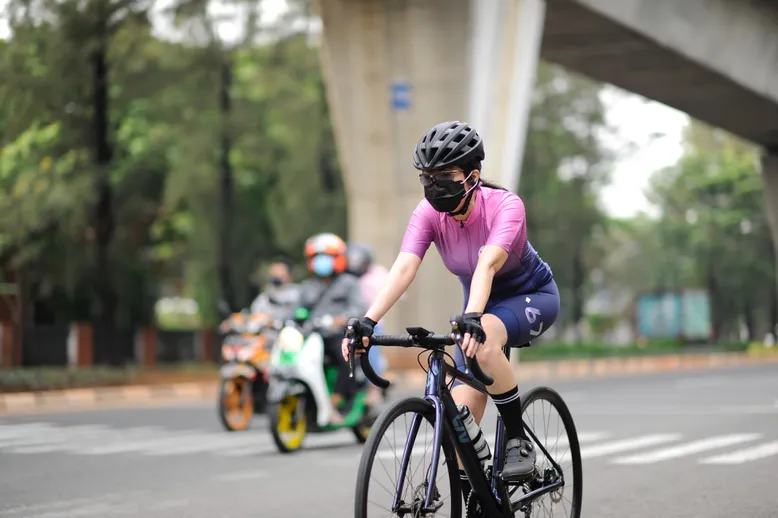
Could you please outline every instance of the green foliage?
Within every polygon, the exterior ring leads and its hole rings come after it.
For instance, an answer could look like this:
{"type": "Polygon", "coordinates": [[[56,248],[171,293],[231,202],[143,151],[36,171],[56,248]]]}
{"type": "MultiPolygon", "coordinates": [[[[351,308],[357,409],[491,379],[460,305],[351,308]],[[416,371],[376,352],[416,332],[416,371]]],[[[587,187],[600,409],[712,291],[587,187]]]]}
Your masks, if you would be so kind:
{"type": "Polygon", "coordinates": [[[42,391],[144,384],[159,384],[193,382],[211,382],[218,379],[218,365],[198,363],[182,363],[174,366],[143,368],[132,366],[118,368],[97,366],[89,368],[46,367],[11,369],[0,370],[0,393],[42,391]]]}
{"type": "Polygon", "coordinates": [[[544,343],[520,350],[520,361],[537,361],[557,359],[583,359],[607,357],[617,357],[644,356],[666,354],[674,354],[683,352],[684,347],[676,342],[664,341],[652,341],[646,344],[630,344],[614,346],[596,342],[581,342],[574,345],[554,342],[544,343]]]}
{"type": "Polygon", "coordinates": [[[690,288],[705,288],[711,301],[714,340],[737,339],[741,325],[745,326],[751,338],[761,338],[775,323],[776,302],[775,265],[770,233],[766,218],[763,188],[758,170],[758,156],[754,148],[731,136],[693,121],[687,129],[684,154],[677,164],[657,172],[652,178],[647,196],[661,210],[658,220],[642,216],[630,221],[612,221],[604,244],[612,250],[602,268],[608,272],[608,284],[634,293],[672,291],[690,288]]]}
{"type": "MultiPolygon", "coordinates": [[[[163,294],[195,297],[206,326],[219,322],[215,303],[223,294],[217,271],[224,200],[220,193],[223,139],[230,139],[228,161],[233,173],[231,235],[227,248],[229,275],[237,289],[238,304],[247,305],[252,295],[251,279],[259,266],[277,255],[298,258],[308,235],[326,228],[346,235],[345,200],[338,170],[316,49],[307,45],[305,35],[290,33],[270,45],[250,45],[250,38],[233,46],[222,45],[212,37],[205,44],[171,43],[152,36],[146,12],[151,3],[138,0],[114,5],[100,0],[66,1],[33,12],[27,2],[13,1],[12,38],[0,44],[0,194],[0,270],[24,276],[28,304],[44,305],[57,321],[92,317],[100,298],[93,285],[96,258],[94,248],[99,219],[95,219],[101,177],[107,176],[114,227],[107,247],[111,284],[118,303],[116,325],[136,325],[154,320],[154,301],[163,294]],[[97,166],[94,143],[94,52],[106,50],[109,100],[108,139],[112,151],[108,163],[97,166]],[[224,63],[232,68],[231,109],[225,118],[220,87],[224,63]]],[[[203,3],[190,2],[176,13],[181,25],[207,27],[216,22],[206,16],[203,3]]]]}
{"type": "Polygon", "coordinates": [[[541,63],[535,90],[535,101],[531,115],[530,127],[519,189],[527,210],[528,239],[552,269],[562,297],[562,310],[557,327],[577,324],[584,317],[584,304],[591,291],[587,289],[590,271],[601,261],[602,251],[598,246],[597,235],[603,231],[604,215],[597,205],[596,194],[599,188],[608,182],[611,163],[614,157],[602,146],[600,135],[610,130],[605,121],[605,110],[600,97],[602,85],[552,65],[541,63]]]}
{"type": "Polygon", "coordinates": [[[596,336],[601,336],[605,333],[614,328],[618,321],[617,315],[602,314],[598,313],[590,313],[586,315],[586,320],[590,328],[595,335],[596,336]]]}

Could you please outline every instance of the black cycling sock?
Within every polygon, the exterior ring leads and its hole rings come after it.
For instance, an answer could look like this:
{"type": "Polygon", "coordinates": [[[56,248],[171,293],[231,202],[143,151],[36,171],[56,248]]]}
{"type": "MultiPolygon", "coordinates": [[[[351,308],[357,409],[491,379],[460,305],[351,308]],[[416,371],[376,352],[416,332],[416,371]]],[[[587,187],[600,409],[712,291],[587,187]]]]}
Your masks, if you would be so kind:
{"type": "Polygon", "coordinates": [[[459,469],[459,471],[461,490],[466,503],[471,490],[471,484],[464,470],[459,469]]]}
{"type": "Polygon", "coordinates": [[[515,387],[502,394],[491,394],[491,397],[494,401],[505,426],[507,439],[519,438],[527,440],[528,438],[525,431],[523,425],[520,397],[517,385],[515,387]]]}

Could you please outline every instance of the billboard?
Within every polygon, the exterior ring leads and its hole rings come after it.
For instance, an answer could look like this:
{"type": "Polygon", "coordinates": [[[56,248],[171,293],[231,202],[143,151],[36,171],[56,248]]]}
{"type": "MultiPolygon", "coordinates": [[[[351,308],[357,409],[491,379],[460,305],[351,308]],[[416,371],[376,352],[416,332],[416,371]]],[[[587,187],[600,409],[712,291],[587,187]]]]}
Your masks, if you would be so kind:
{"type": "Polygon", "coordinates": [[[682,338],[688,340],[697,340],[709,338],[711,320],[709,299],[707,293],[703,290],[687,290],[680,293],[669,292],[660,294],[649,294],[640,296],[637,302],[637,315],[638,331],[640,335],[650,338],[682,338]]]}

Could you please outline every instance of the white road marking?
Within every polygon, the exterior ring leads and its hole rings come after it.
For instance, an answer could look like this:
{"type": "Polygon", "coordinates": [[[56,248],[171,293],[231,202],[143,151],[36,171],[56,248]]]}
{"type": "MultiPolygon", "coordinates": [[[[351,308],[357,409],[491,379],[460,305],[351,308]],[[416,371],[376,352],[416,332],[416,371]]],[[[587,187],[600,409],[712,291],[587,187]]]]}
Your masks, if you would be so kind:
{"type": "Polygon", "coordinates": [[[701,464],[740,464],[753,461],[772,456],[778,455],[778,440],[772,442],[764,443],[758,446],[739,450],[729,453],[707,458],[700,461],[701,464]]]}
{"type": "Polygon", "coordinates": [[[146,451],[151,448],[156,448],[164,445],[171,446],[177,442],[191,436],[200,436],[204,435],[190,432],[181,432],[183,433],[172,435],[164,435],[160,437],[149,437],[135,441],[124,441],[108,445],[82,449],[78,451],[79,454],[86,455],[101,455],[133,452],[146,451]]]}
{"type": "Polygon", "coordinates": [[[675,441],[681,438],[681,434],[656,434],[652,435],[648,435],[611,442],[582,447],[581,452],[582,459],[599,457],[630,450],[653,446],[675,441]]]}
{"type": "MultiPolygon", "coordinates": [[[[394,450],[388,449],[378,451],[375,456],[375,458],[384,459],[397,459],[398,462],[401,461],[404,451],[405,445],[394,450]]],[[[411,458],[417,458],[425,455],[431,459],[432,453],[432,445],[428,447],[416,446],[411,450],[411,458]]]]}
{"type": "Polygon", "coordinates": [[[255,480],[267,477],[269,474],[267,471],[259,470],[249,471],[223,474],[212,477],[212,480],[220,482],[229,482],[244,481],[255,480]]]}
{"type": "Polygon", "coordinates": [[[188,436],[172,445],[166,444],[149,448],[143,450],[141,454],[159,456],[176,455],[210,451],[217,451],[221,449],[232,448],[230,449],[261,445],[267,446],[269,443],[267,438],[255,434],[247,433],[237,436],[225,432],[220,434],[208,434],[188,436]]]}
{"type": "Polygon", "coordinates": [[[762,435],[759,434],[732,434],[707,438],[667,448],[632,456],[615,459],[613,464],[648,464],[689,455],[713,449],[720,448],[757,439],[762,435]]]}

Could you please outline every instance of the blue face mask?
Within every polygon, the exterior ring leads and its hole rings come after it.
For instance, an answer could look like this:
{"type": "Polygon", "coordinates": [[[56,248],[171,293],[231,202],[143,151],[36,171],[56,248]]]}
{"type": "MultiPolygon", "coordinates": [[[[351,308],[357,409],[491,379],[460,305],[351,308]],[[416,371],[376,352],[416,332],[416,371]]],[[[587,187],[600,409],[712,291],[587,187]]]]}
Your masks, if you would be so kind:
{"type": "Polygon", "coordinates": [[[333,275],[335,258],[329,255],[321,254],[313,257],[311,264],[313,272],[320,277],[329,277],[333,275]]]}

